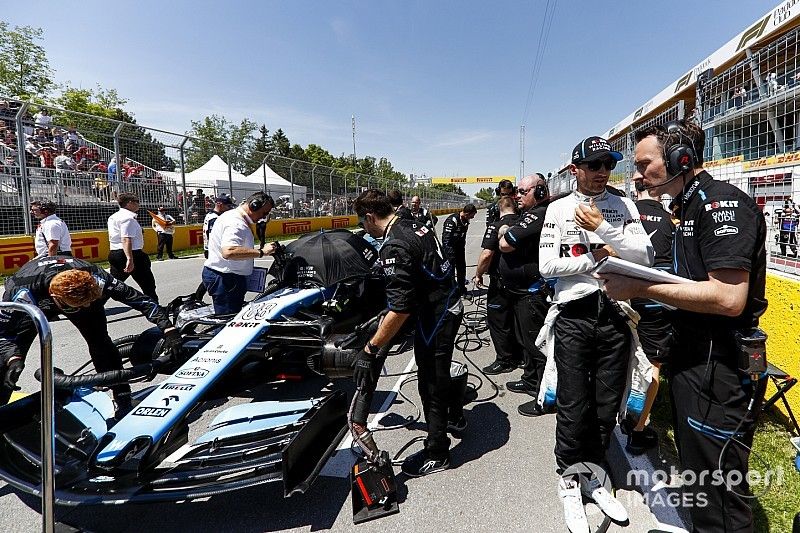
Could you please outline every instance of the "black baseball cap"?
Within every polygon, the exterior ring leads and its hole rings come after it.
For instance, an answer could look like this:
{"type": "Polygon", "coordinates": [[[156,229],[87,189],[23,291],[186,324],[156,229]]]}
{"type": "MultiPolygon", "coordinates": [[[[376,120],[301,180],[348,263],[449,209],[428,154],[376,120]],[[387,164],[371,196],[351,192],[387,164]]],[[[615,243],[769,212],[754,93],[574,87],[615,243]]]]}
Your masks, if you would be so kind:
{"type": "Polygon", "coordinates": [[[225,193],[221,193],[215,198],[215,202],[227,205],[234,205],[235,203],[231,197],[227,194],[225,193]]]}
{"type": "Polygon", "coordinates": [[[575,146],[572,155],[572,164],[584,163],[610,157],[617,161],[623,160],[623,155],[619,152],[612,150],[610,145],[606,139],[597,136],[593,136],[585,139],[575,146]]]}

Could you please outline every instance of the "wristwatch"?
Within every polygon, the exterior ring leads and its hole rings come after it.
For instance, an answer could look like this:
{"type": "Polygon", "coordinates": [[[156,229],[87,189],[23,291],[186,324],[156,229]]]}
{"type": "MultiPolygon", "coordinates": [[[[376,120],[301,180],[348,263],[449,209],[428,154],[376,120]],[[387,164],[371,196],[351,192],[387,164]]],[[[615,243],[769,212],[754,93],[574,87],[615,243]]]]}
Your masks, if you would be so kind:
{"type": "Polygon", "coordinates": [[[380,349],[381,348],[377,346],[368,341],[366,346],[367,350],[365,351],[371,355],[376,356],[380,349]]]}

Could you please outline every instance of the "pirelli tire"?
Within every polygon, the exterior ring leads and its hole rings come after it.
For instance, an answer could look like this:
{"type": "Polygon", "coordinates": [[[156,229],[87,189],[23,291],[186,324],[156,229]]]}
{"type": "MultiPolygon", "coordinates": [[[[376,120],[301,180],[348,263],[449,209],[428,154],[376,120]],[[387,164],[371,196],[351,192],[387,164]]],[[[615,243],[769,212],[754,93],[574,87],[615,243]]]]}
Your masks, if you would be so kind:
{"type": "Polygon", "coordinates": [[[128,335],[117,339],[113,339],[112,342],[119,351],[123,360],[127,359],[131,365],[143,364],[150,362],[160,355],[162,348],[163,333],[157,327],[153,327],[137,335],[128,335]]]}

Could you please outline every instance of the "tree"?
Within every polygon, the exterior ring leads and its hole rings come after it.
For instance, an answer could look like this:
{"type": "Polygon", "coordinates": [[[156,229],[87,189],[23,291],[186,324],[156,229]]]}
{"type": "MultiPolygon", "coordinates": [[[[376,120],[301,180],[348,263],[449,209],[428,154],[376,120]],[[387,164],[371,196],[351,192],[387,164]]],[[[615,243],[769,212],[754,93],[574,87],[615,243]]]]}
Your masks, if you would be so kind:
{"type": "Polygon", "coordinates": [[[437,189],[446,192],[454,193],[460,195],[467,196],[465,192],[458,186],[452,183],[442,184],[438,183],[431,185],[431,188],[437,189]]]}
{"type": "Polygon", "coordinates": [[[273,145],[272,140],[269,134],[269,131],[263,123],[259,129],[259,137],[256,139],[255,144],[254,151],[261,154],[265,154],[272,153],[274,148],[273,145]]]}
{"type": "Polygon", "coordinates": [[[258,124],[245,118],[238,125],[228,121],[226,117],[213,114],[199,121],[192,121],[190,130],[187,135],[194,138],[192,142],[192,149],[186,158],[187,171],[195,170],[204,164],[214,155],[218,155],[228,162],[236,169],[242,171],[252,170],[253,153],[256,142],[254,135],[258,124]]]}
{"type": "Polygon", "coordinates": [[[288,138],[285,134],[282,129],[279,128],[272,136],[273,152],[281,156],[288,157],[290,153],[291,149],[291,144],[288,138]]]}
{"type": "Polygon", "coordinates": [[[23,99],[29,99],[44,98],[55,85],[51,68],[44,49],[37,41],[41,41],[43,33],[41,29],[30,26],[15,26],[12,30],[8,23],[0,21],[0,93],[23,99]]]}
{"type": "Polygon", "coordinates": [[[490,187],[482,188],[474,195],[478,198],[483,200],[487,202],[493,202],[494,198],[494,190],[490,187]]]}
{"type": "Polygon", "coordinates": [[[329,152],[323,148],[315,144],[309,144],[305,150],[306,160],[314,164],[330,167],[334,167],[335,160],[334,156],[329,152]]]}

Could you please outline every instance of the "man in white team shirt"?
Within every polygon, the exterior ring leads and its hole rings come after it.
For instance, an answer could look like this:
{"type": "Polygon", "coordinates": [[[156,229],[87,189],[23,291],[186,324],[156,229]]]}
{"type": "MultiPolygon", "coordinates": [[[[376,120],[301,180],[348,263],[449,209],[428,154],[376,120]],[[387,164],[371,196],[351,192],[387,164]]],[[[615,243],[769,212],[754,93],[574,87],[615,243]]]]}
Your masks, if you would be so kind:
{"type": "Polygon", "coordinates": [[[120,208],[117,212],[110,216],[107,223],[110,249],[108,259],[110,266],[110,273],[118,280],[124,282],[131,276],[139,285],[143,293],[158,302],[155,279],[151,269],[151,262],[149,256],[143,251],[144,241],[142,228],[136,219],[139,206],[139,197],[132,193],[123,192],[118,195],[117,200],[120,208]]]}
{"type": "Polygon", "coordinates": [[[224,213],[218,217],[210,233],[208,248],[208,258],[204,264],[202,280],[212,300],[216,314],[234,314],[239,312],[243,307],[247,284],[247,279],[253,271],[254,259],[261,258],[274,252],[275,243],[268,244],[266,248],[256,249],[252,227],[259,220],[267,217],[275,204],[271,196],[262,192],[252,194],[241,206],[224,213]]]}
{"type": "MultiPolygon", "coordinates": [[[[600,280],[594,278],[591,271],[599,261],[611,255],[646,266],[652,265],[654,254],[649,238],[642,228],[638,211],[631,200],[609,193],[606,188],[610,172],[623,157],[619,152],[613,151],[607,141],[599,137],[588,137],[574,148],[570,171],[576,178],[576,191],[548,205],[539,244],[539,269],[544,278],[558,278],[553,302],[558,305],[559,313],[554,325],[554,355],[558,375],[555,455],[560,472],[585,461],[603,465],[611,434],[616,424],[616,415],[625,390],[631,338],[629,327],[617,304],[601,290],[600,280]]],[[[569,516],[568,502],[580,500],[580,486],[576,477],[568,475],[561,480],[561,492],[565,505],[565,515],[569,516]]]]}
{"type": "Polygon", "coordinates": [[[30,207],[30,212],[39,222],[35,235],[34,243],[36,255],[35,259],[47,256],[64,255],[71,256],[71,238],[67,224],[56,215],[56,204],[50,201],[33,201],[30,207]]]}
{"type": "MultiPolygon", "coordinates": [[[[204,256],[207,260],[209,256],[208,250],[210,234],[216,221],[221,214],[235,207],[235,199],[224,193],[219,193],[214,200],[214,208],[211,212],[207,213],[203,221],[203,226],[202,233],[204,252],[204,256]]],[[[202,300],[206,293],[206,288],[202,280],[196,289],[194,297],[198,300],[202,300]]]]}

